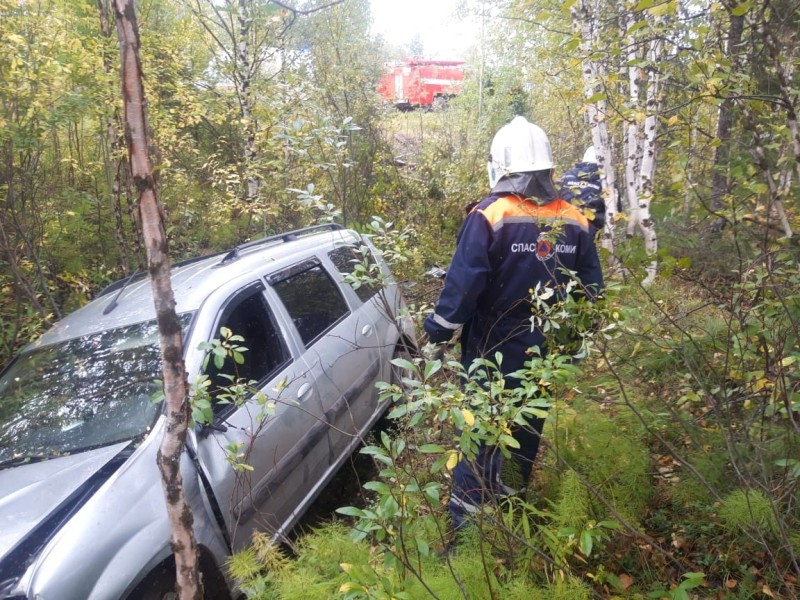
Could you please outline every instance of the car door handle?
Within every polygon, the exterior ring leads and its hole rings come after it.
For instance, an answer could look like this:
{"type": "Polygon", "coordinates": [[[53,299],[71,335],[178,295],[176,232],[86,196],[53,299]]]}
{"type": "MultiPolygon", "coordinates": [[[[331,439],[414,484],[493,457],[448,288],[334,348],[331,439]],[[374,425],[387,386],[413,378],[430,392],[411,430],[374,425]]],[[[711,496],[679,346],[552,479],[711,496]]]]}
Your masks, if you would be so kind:
{"type": "Polygon", "coordinates": [[[373,329],[372,325],[368,324],[362,328],[361,332],[362,336],[368,336],[372,334],[373,329]]]}
{"type": "Polygon", "coordinates": [[[310,383],[307,382],[302,384],[298,390],[297,395],[298,400],[302,400],[310,394],[312,386],[310,383]]]}

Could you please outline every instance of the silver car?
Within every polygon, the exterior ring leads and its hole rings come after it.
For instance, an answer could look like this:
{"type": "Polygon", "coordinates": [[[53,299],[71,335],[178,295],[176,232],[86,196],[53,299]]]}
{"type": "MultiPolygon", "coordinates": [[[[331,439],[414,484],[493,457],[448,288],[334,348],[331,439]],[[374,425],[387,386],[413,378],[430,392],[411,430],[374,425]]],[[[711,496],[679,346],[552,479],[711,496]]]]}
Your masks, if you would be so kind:
{"type": "MultiPolygon", "coordinates": [[[[177,309],[184,328],[185,359],[190,382],[207,366],[213,421],[190,431],[181,469],[194,517],[207,598],[228,598],[232,588],[223,567],[227,556],[247,545],[254,530],[268,531],[277,539],[284,537],[386,409],[377,399],[376,382],[393,378],[391,359],[415,346],[413,326],[402,314],[403,300],[384,263],[368,241],[355,232],[331,225],[309,228],[246,244],[229,252],[176,265],[172,274],[177,309]],[[219,338],[224,328],[243,338],[245,363],[216,365],[201,344],[219,338]],[[275,408],[265,419],[257,392],[244,402],[228,403],[219,390],[230,384],[228,369],[244,380],[252,381],[275,408]],[[362,262],[386,276],[357,287],[344,279],[362,262]],[[249,468],[235,470],[229,461],[236,453],[246,458],[249,468]]],[[[174,582],[174,560],[170,547],[170,533],[156,457],[166,421],[158,398],[160,363],[150,281],[145,277],[115,284],[87,306],[66,317],[17,356],[0,377],[0,599],[85,600],[169,598],[174,582]]]]}

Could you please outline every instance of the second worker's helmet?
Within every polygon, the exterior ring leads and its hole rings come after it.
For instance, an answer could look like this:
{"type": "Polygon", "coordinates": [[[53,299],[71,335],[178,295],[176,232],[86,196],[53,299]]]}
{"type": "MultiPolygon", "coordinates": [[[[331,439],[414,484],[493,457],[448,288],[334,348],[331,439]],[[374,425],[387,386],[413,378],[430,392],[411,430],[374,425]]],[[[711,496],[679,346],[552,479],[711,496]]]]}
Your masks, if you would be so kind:
{"type": "Polygon", "coordinates": [[[529,122],[522,116],[518,116],[498,130],[491,143],[488,167],[490,188],[494,188],[497,183],[503,176],[515,173],[520,173],[549,170],[553,168],[551,146],[548,138],[544,131],[536,125],[529,122]]]}
{"type": "Polygon", "coordinates": [[[594,146],[589,146],[586,150],[583,156],[582,162],[587,163],[592,163],[596,164],[598,163],[594,146]]]}

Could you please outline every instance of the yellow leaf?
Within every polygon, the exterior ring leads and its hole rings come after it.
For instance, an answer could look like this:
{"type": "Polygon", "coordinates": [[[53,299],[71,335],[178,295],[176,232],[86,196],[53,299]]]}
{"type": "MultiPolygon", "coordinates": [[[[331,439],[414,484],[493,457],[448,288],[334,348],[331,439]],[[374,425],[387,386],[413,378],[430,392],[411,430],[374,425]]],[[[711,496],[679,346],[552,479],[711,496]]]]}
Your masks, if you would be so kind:
{"type": "Polygon", "coordinates": [[[647,10],[649,13],[656,17],[664,16],[672,12],[675,12],[677,7],[677,2],[671,1],[655,5],[647,10]]]}
{"type": "Polygon", "coordinates": [[[472,427],[475,421],[475,418],[472,412],[467,409],[462,409],[461,412],[467,426],[472,427]]]}
{"type": "Polygon", "coordinates": [[[678,124],[680,121],[679,117],[676,115],[672,115],[674,116],[670,117],[667,123],[670,126],[678,124]]]}
{"type": "Polygon", "coordinates": [[[754,391],[758,391],[762,389],[771,387],[771,381],[766,378],[761,378],[756,380],[754,384],[754,391]]]}
{"type": "Polygon", "coordinates": [[[346,593],[352,591],[356,586],[354,583],[350,582],[344,582],[339,588],[339,593],[346,593]]]}
{"type": "Polygon", "coordinates": [[[346,563],[340,563],[340,568],[343,572],[348,573],[349,573],[352,568],[352,564],[346,563]]]}
{"type": "Polygon", "coordinates": [[[450,470],[454,469],[458,461],[458,453],[455,451],[451,451],[446,464],[446,469],[450,470]]]}
{"type": "Polygon", "coordinates": [[[762,588],[762,593],[772,598],[774,598],[775,597],[769,586],[765,585],[762,588]]]}

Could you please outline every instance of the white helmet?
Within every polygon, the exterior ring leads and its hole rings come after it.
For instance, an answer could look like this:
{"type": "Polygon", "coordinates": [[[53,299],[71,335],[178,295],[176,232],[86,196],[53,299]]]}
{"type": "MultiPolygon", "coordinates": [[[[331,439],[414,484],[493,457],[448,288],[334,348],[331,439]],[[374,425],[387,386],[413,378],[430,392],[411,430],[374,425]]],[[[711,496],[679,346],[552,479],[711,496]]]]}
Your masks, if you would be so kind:
{"type": "Polygon", "coordinates": [[[583,156],[582,162],[587,163],[591,163],[598,164],[595,151],[594,146],[589,146],[586,150],[583,156]]]}
{"type": "Polygon", "coordinates": [[[529,122],[522,116],[517,116],[512,121],[501,128],[495,135],[491,144],[488,166],[490,188],[494,188],[497,183],[503,176],[513,173],[520,173],[553,169],[551,147],[548,137],[541,128],[529,122]]]}

